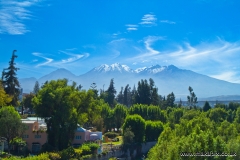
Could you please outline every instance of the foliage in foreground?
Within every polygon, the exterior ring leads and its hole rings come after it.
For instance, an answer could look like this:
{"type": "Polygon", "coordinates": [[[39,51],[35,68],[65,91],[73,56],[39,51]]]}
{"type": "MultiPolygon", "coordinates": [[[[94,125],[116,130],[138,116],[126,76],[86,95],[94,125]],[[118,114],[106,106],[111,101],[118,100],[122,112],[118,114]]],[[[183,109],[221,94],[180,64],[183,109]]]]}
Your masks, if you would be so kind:
{"type": "Polygon", "coordinates": [[[197,160],[213,159],[226,160],[240,160],[240,135],[239,137],[240,130],[240,126],[238,121],[240,114],[240,108],[238,108],[235,115],[229,115],[233,118],[229,118],[228,111],[222,108],[214,108],[204,112],[199,112],[193,116],[190,115],[197,112],[196,110],[192,110],[186,111],[180,119],[179,124],[175,123],[172,127],[172,125],[166,125],[158,140],[157,144],[149,151],[148,156],[149,160],[153,159],[164,160],[182,160],[186,159],[197,160]],[[236,153],[236,156],[207,156],[190,156],[181,156],[181,153],[199,153],[197,152],[206,153],[225,153],[232,154],[236,153]]]}

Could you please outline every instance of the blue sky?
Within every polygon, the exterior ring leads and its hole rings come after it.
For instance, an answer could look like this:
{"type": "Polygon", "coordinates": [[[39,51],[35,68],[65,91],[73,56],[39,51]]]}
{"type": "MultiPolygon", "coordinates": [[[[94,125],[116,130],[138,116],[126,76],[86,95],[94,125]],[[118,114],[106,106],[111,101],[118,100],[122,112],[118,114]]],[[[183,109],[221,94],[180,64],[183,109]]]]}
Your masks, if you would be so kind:
{"type": "Polygon", "coordinates": [[[52,0],[0,0],[0,70],[7,67],[13,50],[16,49],[18,57],[16,60],[17,65],[20,69],[18,72],[18,78],[33,77],[39,78],[44,75],[59,68],[65,68],[77,75],[85,73],[94,67],[104,64],[118,63],[128,65],[131,69],[158,64],[163,66],[172,64],[183,69],[187,69],[216,78],[240,84],[240,0],[190,0],[186,1],[172,0],[150,0],[118,0],[110,1],[104,0],[100,1],[94,0],[72,0],[72,2],[60,0],[56,1],[52,0]]]}

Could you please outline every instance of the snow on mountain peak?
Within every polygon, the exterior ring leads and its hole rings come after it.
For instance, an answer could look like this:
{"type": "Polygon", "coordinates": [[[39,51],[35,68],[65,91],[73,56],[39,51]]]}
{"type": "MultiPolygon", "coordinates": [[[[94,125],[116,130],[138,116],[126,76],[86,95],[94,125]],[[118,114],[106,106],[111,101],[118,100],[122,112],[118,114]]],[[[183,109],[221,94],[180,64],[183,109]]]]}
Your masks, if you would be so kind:
{"type": "Polygon", "coordinates": [[[100,65],[99,67],[94,68],[94,71],[102,72],[106,72],[110,70],[110,69],[109,65],[105,64],[102,64],[104,65],[100,65]]]}
{"type": "Polygon", "coordinates": [[[165,66],[161,67],[160,65],[152,65],[151,67],[147,67],[139,68],[135,70],[136,73],[145,72],[155,74],[160,72],[166,69],[166,67],[165,66]]]}
{"type": "Polygon", "coordinates": [[[146,69],[148,67],[141,67],[143,68],[138,68],[134,71],[137,73],[138,73],[146,69]]]}
{"type": "Polygon", "coordinates": [[[118,63],[116,63],[109,65],[105,64],[101,65],[100,66],[95,68],[94,71],[103,72],[114,71],[118,71],[122,73],[123,72],[133,72],[132,68],[131,70],[127,65],[122,65],[118,63]]]}
{"type": "Polygon", "coordinates": [[[129,67],[126,65],[122,65],[118,63],[116,63],[109,65],[105,64],[101,65],[98,67],[94,68],[94,71],[106,73],[107,72],[113,72],[117,71],[121,73],[127,72],[130,73],[138,73],[142,72],[143,73],[147,73],[156,74],[165,70],[171,70],[176,68],[176,67],[172,65],[168,66],[153,65],[150,67],[146,67],[138,68],[134,70],[133,70],[129,67]]]}

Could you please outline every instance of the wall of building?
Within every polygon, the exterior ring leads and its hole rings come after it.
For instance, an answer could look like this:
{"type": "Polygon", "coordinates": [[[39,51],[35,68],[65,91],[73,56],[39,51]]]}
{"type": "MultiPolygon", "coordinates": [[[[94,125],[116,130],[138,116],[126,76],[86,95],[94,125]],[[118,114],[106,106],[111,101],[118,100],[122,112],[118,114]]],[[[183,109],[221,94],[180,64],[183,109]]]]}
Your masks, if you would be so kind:
{"type": "Polygon", "coordinates": [[[39,129],[39,124],[40,123],[36,122],[31,123],[31,121],[24,121],[26,122],[22,122],[26,125],[27,125],[27,129],[24,133],[22,138],[27,142],[27,146],[30,151],[32,152],[32,144],[40,143],[38,144],[40,144],[40,148],[43,147],[41,146],[47,142],[47,133],[44,131],[38,131],[39,129]]]}

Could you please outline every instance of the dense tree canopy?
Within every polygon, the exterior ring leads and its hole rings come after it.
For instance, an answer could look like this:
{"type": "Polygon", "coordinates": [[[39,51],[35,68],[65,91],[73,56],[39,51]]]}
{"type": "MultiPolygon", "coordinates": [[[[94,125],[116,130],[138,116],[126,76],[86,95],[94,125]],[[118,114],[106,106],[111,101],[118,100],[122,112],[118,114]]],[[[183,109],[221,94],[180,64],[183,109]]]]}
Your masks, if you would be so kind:
{"type": "Polygon", "coordinates": [[[170,116],[169,121],[171,122],[174,116],[175,115],[182,115],[176,119],[179,119],[172,122],[174,123],[168,123],[164,126],[163,132],[161,133],[157,143],[148,153],[147,159],[151,160],[154,159],[165,160],[170,159],[168,160],[194,159],[192,160],[221,159],[238,160],[240,157],[239,134],[240,132],[239,123],[234,123],[239,120],[236,115],[235,122],[229,122],[227,117],[230,112],[222,108],[209,109],[208,111],[204,112],[195,108],[190,110],[182,108],[178,109],[174,109],[169,111],[170,116]],[[232,154],[235,156],[200,156],[196,156],[184,155],[190,153],[200,153],[209,153],[209,152],[222,154],[223,153],[232,154]]]}
{"type": "Polygon", "coordinates": [[[45,83],[41,90],[39,91],[37,96],[33,98],[33,102],[35,110],[37,115],[45,119],[47,124],[48,142],[53,147],[57,150],[61,150],[67,147],[73,138],[75,129],[76,131],[78,117],[77,112],[76,105],[79,99],[78,99],[76,94],[77,90],[67,85],[68,81],[65,79],[63,80],[52,81],[45,83]]]}

